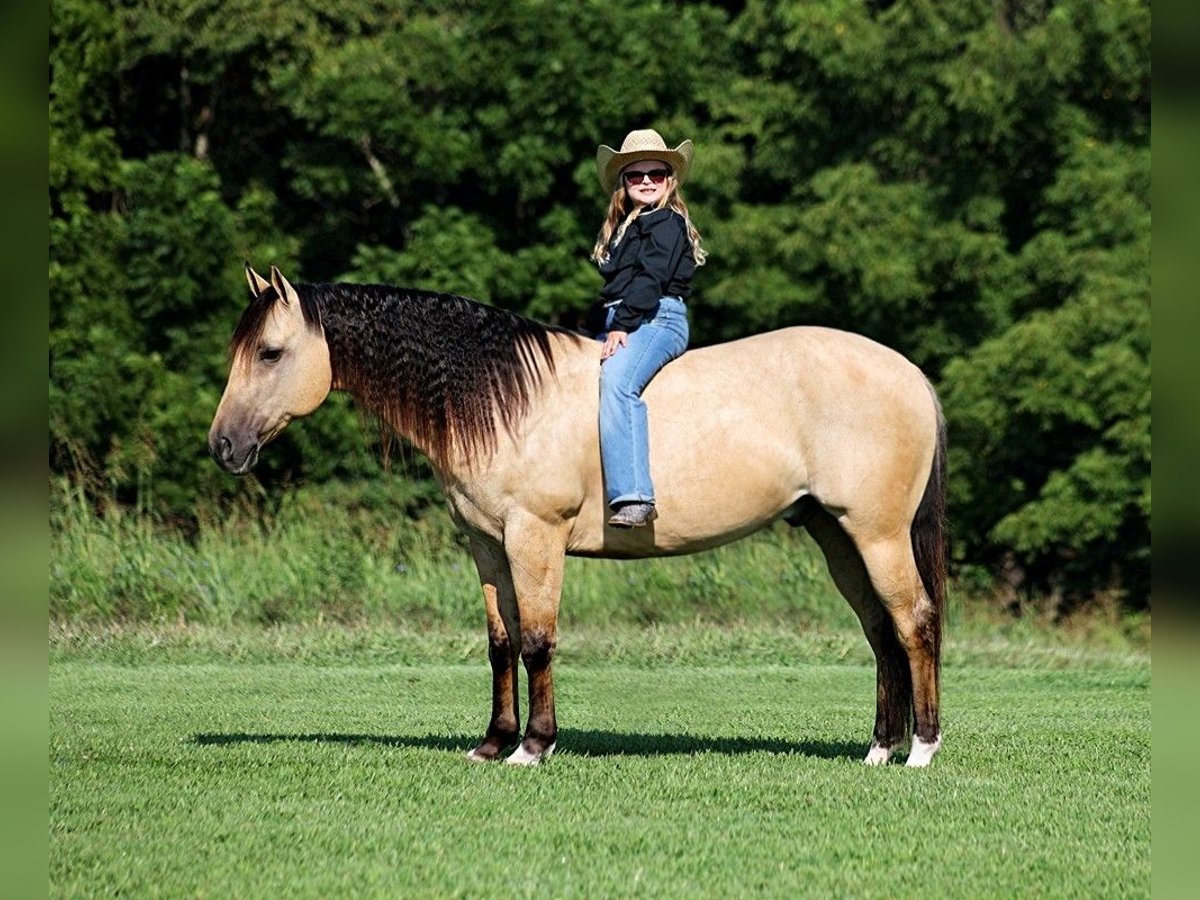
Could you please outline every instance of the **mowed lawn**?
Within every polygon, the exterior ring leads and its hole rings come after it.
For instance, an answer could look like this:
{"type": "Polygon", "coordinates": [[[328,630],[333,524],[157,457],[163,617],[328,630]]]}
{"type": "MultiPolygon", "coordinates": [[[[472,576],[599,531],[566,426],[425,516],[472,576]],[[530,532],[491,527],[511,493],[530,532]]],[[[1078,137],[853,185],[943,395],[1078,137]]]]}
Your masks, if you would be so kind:
{"type": "Polygon", "coordinates": [[[457,652],[418,666],[347,653],[336,660],[157,654],[152,643],[132,653],[52,652],[49,676],[49,892],[51,896],[428,896],[683,897],[784,896],[1149,897],[1151,869],[1150,662],[1148,656],[1079,656],[1050,665],[1040,656],[1027,666],[950,652],[944,676],[944,749],[927,771],[861,766],[873,718],[874,671],[858,654],[818,653],[790,664],[756,662],[753,652],[660,659],[565,657],[557,669],[560,752],[536,770],[468,763],[463,757],[486,725],[490,681],[481,652],[464,661],[457,652]]]}

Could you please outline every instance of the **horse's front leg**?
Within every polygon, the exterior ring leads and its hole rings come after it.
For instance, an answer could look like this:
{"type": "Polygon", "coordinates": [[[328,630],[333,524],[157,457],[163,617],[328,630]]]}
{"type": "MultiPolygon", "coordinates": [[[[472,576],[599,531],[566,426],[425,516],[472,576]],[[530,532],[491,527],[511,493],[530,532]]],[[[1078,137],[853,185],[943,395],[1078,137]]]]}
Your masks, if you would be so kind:
{"type": "Polygon", "coordinates": [[[565,538],[558,530],[538,520],[506,527],[505,542],[520,621],[520,655],[528,676],[529,706],[525,733],[520,745],[506,761],[515,765],[536,765],[554,751],[557,735],[552,670],[552,663],[557,641],[557,622],[565,557],[565,538]]]}
{"type": "Polygon", "coordinates": [[[489,657],[492,673],[492,711],[486,734],[480,744],[467,754],[472,761],[488,761],[497,759],[506,748],[516,743],[520,733],[517,656],[520,648],[520,630],[515,596],[507,558],[501,546],[484,538],[471,537],[470,547],[480,578],[486,609],[489,657]]]}

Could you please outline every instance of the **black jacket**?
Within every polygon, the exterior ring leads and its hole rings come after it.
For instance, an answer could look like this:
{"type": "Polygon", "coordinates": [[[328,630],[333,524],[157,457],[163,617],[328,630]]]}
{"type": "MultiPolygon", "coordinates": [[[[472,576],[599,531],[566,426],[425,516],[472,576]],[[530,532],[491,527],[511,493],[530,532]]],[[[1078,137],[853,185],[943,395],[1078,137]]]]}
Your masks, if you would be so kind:
{"type": "Polygon", "coordinates": [[[620,243],[611,249],[608,261],[600,265],[599,270],[605,281],[599,300],[588,315],[588,329],[596,334],[604,330],[606,307],[619,300],[611,328],[628,332],[636,331],[645,316],[653,314],[662,296],[676,296],[686,300],[691,293],[690,282],[696,269],[685,221],[680,214],[667,207],[640,214],[630,223],[620,243]]]}

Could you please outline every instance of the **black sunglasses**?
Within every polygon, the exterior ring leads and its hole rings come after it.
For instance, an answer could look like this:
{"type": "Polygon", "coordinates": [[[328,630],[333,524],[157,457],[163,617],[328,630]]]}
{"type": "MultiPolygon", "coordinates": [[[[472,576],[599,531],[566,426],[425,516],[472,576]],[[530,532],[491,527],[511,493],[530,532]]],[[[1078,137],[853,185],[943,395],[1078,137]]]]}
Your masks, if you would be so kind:
{"type": "Polygon", "coordinates": [[[654,185],[661,184],[672,174],[670,169],[666,168],[658,168],[650,170],[628,170],[622,173],[623,179],[627,185],[639,184],[643,182],[644,178],[648,177],[654,185]]]}

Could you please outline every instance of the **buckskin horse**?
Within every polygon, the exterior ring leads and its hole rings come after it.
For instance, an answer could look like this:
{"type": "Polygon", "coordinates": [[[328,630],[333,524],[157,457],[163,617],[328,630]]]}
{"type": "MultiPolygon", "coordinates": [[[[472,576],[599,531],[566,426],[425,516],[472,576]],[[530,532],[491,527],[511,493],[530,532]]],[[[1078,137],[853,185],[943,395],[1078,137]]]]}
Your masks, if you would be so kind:
{"type": "Polygon", "coordinates": [[[940,747],[939,680],[946,563],[944,514],[945,428],[938,400],[924,374],[899,354],[860,335],[819,327],[793,327],[689,351],[662,370],[643,393],[649,409],[652,471],[660,515],[650,528],[625,530],[608,527],[598,446],[599,342],[458,296],[379,285],[291,283],[273,266],[269,282],[246,265],[252,298],[230,341],[231,372],[208,436],[210,453],[227,472],[244,475],[290,420],[312,413],[333,389],[350,392],[358,405],[430,458],[455,521],[467,536],[484,595],[493,690],[490,722],[471,760],[496,760],[516,744],[507,762],[534,766],[553,752],[557,735],[552,670],[565,555],[626,559],[693,553],[743,537],[781,517],[810,531],[826,558],[833,580],[859,618],[877,662],[876,719],[865,763],[881,765],[912,736],[907,766],[927,766],[940,747]],[[518,660],[528,673],[528,717],[521,735],[518,660]]]}

